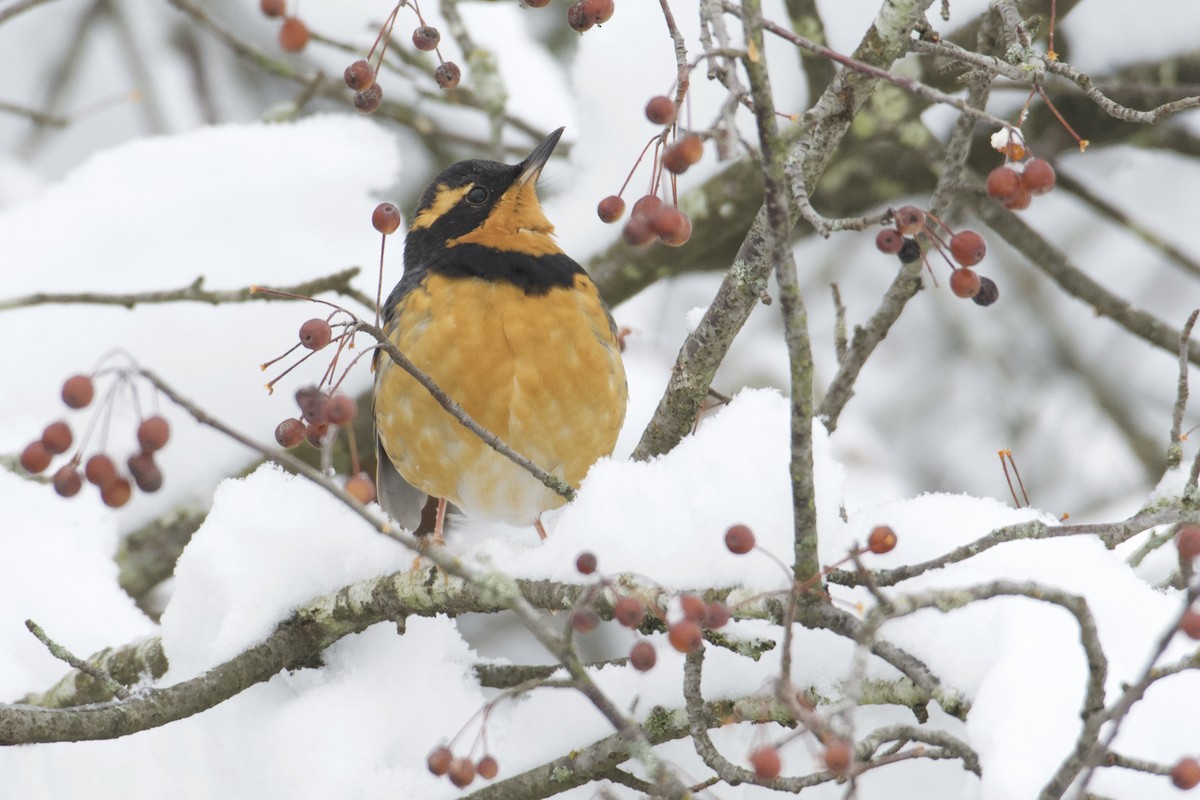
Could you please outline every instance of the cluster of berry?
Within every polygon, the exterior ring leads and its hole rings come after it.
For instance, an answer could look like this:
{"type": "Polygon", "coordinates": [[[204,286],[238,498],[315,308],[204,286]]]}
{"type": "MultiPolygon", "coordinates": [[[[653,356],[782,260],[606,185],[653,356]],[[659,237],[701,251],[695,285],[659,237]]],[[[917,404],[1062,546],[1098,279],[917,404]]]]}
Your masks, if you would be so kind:
{"type": "MultiPolygon", "coordinates": [[[[622,231],[623,238],[631,245],[640,246],[648,244],[657,239],[668,246],[677,247],[686,243],[692,236],[692,224],[690,218],[678,209],[678,198],[674,191],[673,176],[682,174],[702,159],[703,143],[699,136],[692,134],[679,135],[671,145],[661,148],[666,138],[665,132],[650,141],[656,146],[655,165],[651,192],[635,201],[628,221],[622,231]],[[673,203],[667,204],[657,194],[664,170],[672,175],[673,203]]],[[[678,105],[668,97],[660,95],[651,98],[645,109],[646,119],[657,125],[674,127],[678,117],[678,105]]],[[[604,223],[614,223],[624,215],[625,202],[620,196],[624,189],[624,185],[619,193],[603,198],[597,206],[597,215],[604,223]]]]}
{"type": "Polygon", "coordinates": [[[919,234],[925,235],[952,268],[950,283],[954,295],[971,299],[980,306],[992,305],[999,297],[998,286],[989,278],[981,276],[972,268],[986,256],[986,242],[980,234],[971,230],[963,230],[956,233],[935,216],[913,205],[906,205],[892,212],[895,228],[887,228],[877,233],[876,246],[881,252],[898,256],[903,263],[910,263],[924,256],[915,238],[919,234]],[[938,233],[938,227],[948,236],[948,240],[938,233]],[[932,220],[937,227],[928,226],[927,220],[932,220]]]}
{"type": "MultiPolygon", "coordinates": [[[[113,459],[103,452],[96,452],[84,463],[82,477],[79,469],[87,439],[65,465],[57,470],[51,480],[54,489],[61,497],[72,497],[80,492],[84,478],[99,489],[102,501],[112,508],[124,506],[131,499],[133,486],[146,493],[156,492],[163,485],[163,475],[152,455],[165,446],[170,436],[170,426],[166,419],[158,414],[141,419],[136,431],[136,438],[140,449],[128,458],[126,463],[133,482],[119,473],[113,459]]],[[[19,461],[22,468],[32,474],[40,474],[49,467],[54,456],[66,453],[74,442],[74,436],[68,422],[60,420],[47,425],[40,438],[27,445],[22,452],[19,461]]],[[[64,383],[61,394],[64,404],[71,409],[82,409],[90,405],[95,395],[94,380],[88,375],[74,375],[64,383]]],[[[114,394],[108,393],[104,405],[114,402],[114,394]]],[[[98,409],[92,423],[100,413],[98,409]]]]}
{"type": "Polygon", "coordinates": [[[472,783],[477,775],[486,780],[492,780],[498,773],[498,761],[492,756],[486,754],[475,763],[468,757],[455,757],[448,746],[438,746],[427,756],[427,766],[431,773],[439,777],[445,775],[457,788],[464,788],[472,783]]]}
{"type": "Polygon", "coordinates": [[[292,53],[302,51],[307,45],[311,37],[308,27],[299,17],[287,15],[286,0],[260,0],[260,11],[269,18],[277,18],[282,17],[283,21],[278,34],[278,40],[282,50],[292,53]]]}
{"type": "Polygon", "coordinates": [[[1023,162],[1012,161],[995,168],[989,173],[986,183],[987,194],[1011,210],[1024,210],[1030,206],[1033,196],[1043,195],[1051,191],[1056,185],[1056,174],[1051,164],[1041,158],[1030,158],[1023,162]]]}

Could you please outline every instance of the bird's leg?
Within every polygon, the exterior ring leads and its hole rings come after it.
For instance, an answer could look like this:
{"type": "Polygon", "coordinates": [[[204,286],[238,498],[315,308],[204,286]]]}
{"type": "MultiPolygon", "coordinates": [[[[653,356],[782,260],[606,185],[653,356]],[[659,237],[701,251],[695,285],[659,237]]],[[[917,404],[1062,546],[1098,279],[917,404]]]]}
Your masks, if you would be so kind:
{"type": "Polygon", "coordinates": [[[444,523],[446,512],[447,502],[445,498],[438,498],[435,524],[433,534],[433,543],[440,547],[445,545],[444,534],[444,523]]]}
{"type": "Polygon", "coordinates": [[[534,524],[541,541],[545,541],[547,538],[547,534],[539,516],[539,517],[535,519],[534,524]]]}

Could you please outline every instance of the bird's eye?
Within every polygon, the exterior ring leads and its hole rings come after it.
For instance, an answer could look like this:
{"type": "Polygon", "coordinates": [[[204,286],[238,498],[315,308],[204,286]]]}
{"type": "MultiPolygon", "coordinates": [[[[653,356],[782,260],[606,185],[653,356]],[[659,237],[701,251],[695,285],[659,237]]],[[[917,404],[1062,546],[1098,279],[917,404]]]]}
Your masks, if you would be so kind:
{"type": "Polygon", "coordinates": [[[488,190],[481,186],[476,186],[470,190],[466,196],[467,202],[476,205],[481,205],[487,201],[489,194],[488,190]]]}

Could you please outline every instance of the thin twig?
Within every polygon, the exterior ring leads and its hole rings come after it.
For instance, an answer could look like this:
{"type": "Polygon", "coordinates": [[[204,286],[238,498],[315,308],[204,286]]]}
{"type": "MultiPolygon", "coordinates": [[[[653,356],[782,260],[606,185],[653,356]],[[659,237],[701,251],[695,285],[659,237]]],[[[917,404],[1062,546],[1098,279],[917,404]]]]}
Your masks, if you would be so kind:
{"type": "Polygon", "coordinates": [[[68,649],[49,638],[45,631],[31,619],[27,619],[24,626],[44,645],[53,656],[98,681],[113,695],[122,700],[127,699],[130,695],[129,691],[104,670],[73,655],[68,649]]]}
{"type": "Polygon", "coordinates": [[[1188,317],[1181,331],[1178,364],[1178,375],[1176,399],[1173,409],[1172,420],[1167,451],[1167,460],[1168,468],[1178,467],[1182,460],[1182,425],[1189,394],[1188,375],[1189,371],[1188,350],[1192,331],[1200,313],[1200,309],[1195,309],[1188,317]]]}

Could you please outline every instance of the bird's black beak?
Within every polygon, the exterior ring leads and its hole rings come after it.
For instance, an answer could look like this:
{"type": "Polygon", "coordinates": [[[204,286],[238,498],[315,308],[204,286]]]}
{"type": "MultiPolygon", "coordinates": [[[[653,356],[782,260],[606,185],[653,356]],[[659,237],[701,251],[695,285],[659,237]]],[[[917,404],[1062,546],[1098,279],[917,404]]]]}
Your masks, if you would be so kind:
{"type": "Polygon", "coordinates": [[[547,136],[543,141],[538,144],[530,154],[520,165],[522,169],[516,181],[517,186],[536,182],[537,178],[550,157],[561,137],[565,128],[561,127],[547,136]]]}

